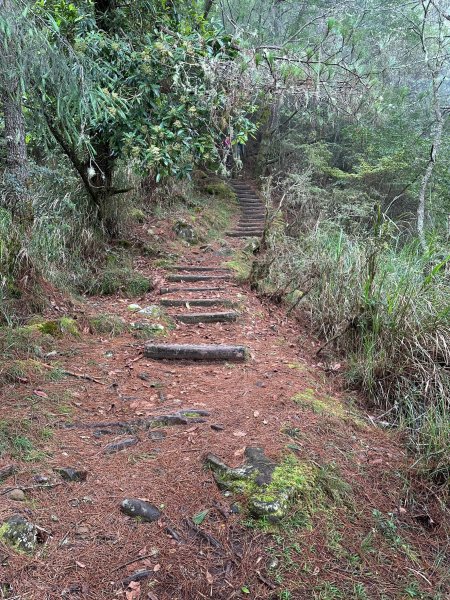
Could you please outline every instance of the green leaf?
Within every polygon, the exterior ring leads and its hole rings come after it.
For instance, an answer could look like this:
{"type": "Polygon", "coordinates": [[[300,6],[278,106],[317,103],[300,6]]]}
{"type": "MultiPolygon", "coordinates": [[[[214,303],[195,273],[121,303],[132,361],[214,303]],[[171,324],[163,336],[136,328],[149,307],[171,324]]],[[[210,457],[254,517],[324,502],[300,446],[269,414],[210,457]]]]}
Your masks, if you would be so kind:
{"type": "Polygon", "coordinates": [[[200,525],[204,520],[209,512],[209,509],[205,509],[192,517],[193,522],[197,525],[200,525]]]}
{"type": "Polygon", "coordinates": [[[243,586],[241,589],[242,593],[246,594],[250,594],[250,590],[247,586],[243,586]]]}

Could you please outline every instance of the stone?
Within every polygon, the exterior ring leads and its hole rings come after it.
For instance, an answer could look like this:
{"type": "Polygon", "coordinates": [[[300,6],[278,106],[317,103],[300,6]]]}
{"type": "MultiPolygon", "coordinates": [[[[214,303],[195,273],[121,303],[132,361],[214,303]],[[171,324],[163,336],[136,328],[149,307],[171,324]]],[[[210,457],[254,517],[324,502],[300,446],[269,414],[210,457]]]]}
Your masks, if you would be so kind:
{"type": "Polygon", "coordinates": [[[212,424],[211,427],[213,430],[218,431],[222,431],[226,428],[223,425],[219,424],[212,424]]]}
{"type": "Polygon", "coordinates": [[[25,501],[26,499],[25,493],[24,493],[22,489],[18,488],[12,490],[7,493],[7,497],[11,500],[16,501],[25,501]]]}
{"type": "MultiPolygon", "coordinates": [[[[163,312],[161,308],[157,305],[151,305],[138,310],[138,314],[144,315],[150,317],[157,318],[162,316],[163,312]]],[[[147,326],[147,324],[144,325],[147,326]]]]}
{"type": "Polygon", "coordinates": [[[62,467],[60,468],[55,468],[54,471],[58,473],[64,480],[72,482],[82,482],[86,481],[87,477],[87,471],[83,470],[76,469],[71,467],[62,467]]]}
{"type": "Polygon", "coordinates": [[[153,522],[159,520],[161,514],[157,507],[145,501],[138,499],[124,499],[120,508],[123,513],[131,517],[140,519],[147,522],[153,522]]]}
{"type": "Polygon", "coordinates": [[[184,221],[179,220],[174,224],[173,229],[174,232],[177,236],[190,244],[194,244],[197,243],[198,239],[193,227],[189,224],[184,221]]]}
{"type": "Polygon", "coordinates": [[[157,431],[150,431],[149,435],[149,439],[153,441],[159,441],[163,440],[166,436],[166,434],[165,432],[160,430],[155,430],[157,431]]]}
{"type": "Polygon", "coordinates": [[[48,477],[44,475],[38,474],[34,476],[33,479],[36,483],[40,485],[44,485],[48,484],[50,480],[49,477],[48,477]]]}
{"type": "Polygon", "coordinates": [[[0,540],[16,550],[32,554],[35,549],[38,541],[37,536],[38,532],[36,526],[20,515],[13,515],[0,526],[0,540]]]}
{"type": "Polygon", "coordinates": [[[205,459],[206,465],[210,467],[214,474],[215,479],[219,489],[229,493],[238,493],[246,496],[248,512],[258,518],[266,518],[272,521],[277,521],[285,515],[291,500],[295,495],[296,491],[288,477],[280,478],[281,466],[277,473],[277,478],[274,478],[274,473],[279,466],[265,455],[263,449],[256,447],[246,447],[244,454],[245,459],[242,467],[232,468],[225,464],[216,455],[208,454],[205,459]]]}
{"type": "Polygon", "coordinates": [[[141,306],[137,304],[131,304],[126,308],[131,312],[136,312],[141,310],[141,306]]]}
{"type": "Polygon", "coordinates": [[[106,454],[110,454],[118,452],[130,447],[135,446],[139,441],[139,439],[135,437],[130,437],[117,440],[112,442],[106,446],[103,451],[106,454]]]}

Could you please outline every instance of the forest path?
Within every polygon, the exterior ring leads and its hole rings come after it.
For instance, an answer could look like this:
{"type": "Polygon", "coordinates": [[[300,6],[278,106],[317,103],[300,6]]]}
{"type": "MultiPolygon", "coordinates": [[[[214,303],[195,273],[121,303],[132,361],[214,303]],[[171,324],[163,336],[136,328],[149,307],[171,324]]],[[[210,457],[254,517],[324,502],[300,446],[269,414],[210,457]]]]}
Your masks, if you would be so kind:
{"type": "MultiPolygon", "coordinates": [[[[225,247],[221,239],[202,247],[186,248],[176,267],[169,269],[156,268],[149,257],[137,259],[138,270],[157,282],[156,290],[136,300],[135,313],[130,310],[131,299],[92,298],[81,311],[94,315],[113,314],[127,323],[127,330],[118,336],[90,335],[62,343],[57,352],[60,367],[79,374],[89,373],[92,380],[72,378],[22,386],[33,404],[18,400],[18,409],[44,426],[50,412],[58,421],[45,445],[42,463],[21,464],[13,485],[26,491],[25,504],[1,495],[0,518],[19,513],[52,534],[36,556],[17,554],[6,556],[1,578],[19,597],[39,600],[60,598],[180,600],[250,598],[312,598],[323,583],[320,575],[326,563],[326,578],[339,579],[344,559],[329,540],[353,555],[373,528],[373,509],[396,511],[401,486],[396,475],[406,457],[391,436],[367,423],[340,384],[338,375],[317,363],[315,341],[300,331],[298,323],[286,317],[284,309],[263,300],[232,276],[227,261],[244,242],[232,236],[225,247]],[[280,528],[287,541],[272,536],[270,529],[248,519],[243,495],[223,496],[211,472],[205,469],[205,455],[212,453],[228,465],[241,466],[248,448],[259,448],[278,465],[286,455],[300,460],[304,466],[306,491],[280,528]],[[135,338],[150,325],[168,331],[168,337],[155,338],[150,344],[238,346],[248,348],[247,361],[213,361],[153,360],[143,355],[144,340],[135,338]],[[126,499],[151,503],[157,523],[124,515],[120,505],[126,499]],[[83,482],[63,482],[53,469],[67,467],[81,471],[83,482]],[[182,315],[211,314],[218,308],[221,315],[186,322],[182,315]],[[57,486],[41,488],[34,485],[41,480],[57,486]],[[237,315],[232,319],[223,317],[223,308],[237,315]],[[319,474],[329,482],[319,489],[319,474]]],[[[368,591],[391,585],[407,567],[398,564],[396,574],[390,575],[389,548],[377,568],[364,578],[368,591]]],[[[245,218],[252,217],[253,208],[245,208],[245,218]]],[[[264,222],[257,206],[258,228],[264,222]]],[[[350,575],[352,586],[358,575],[350,575]]]]}

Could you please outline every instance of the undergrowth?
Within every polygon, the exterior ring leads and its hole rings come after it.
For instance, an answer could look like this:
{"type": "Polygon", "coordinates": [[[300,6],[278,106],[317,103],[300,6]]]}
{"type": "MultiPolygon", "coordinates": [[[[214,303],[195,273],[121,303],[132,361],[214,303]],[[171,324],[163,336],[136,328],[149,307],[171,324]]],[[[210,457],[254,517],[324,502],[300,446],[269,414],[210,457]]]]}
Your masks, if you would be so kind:
{"type": "Polygon", "coordinates": [[[408,432],[411,447],[419,451],[419,465],[439,483],[447,482],[450,475],[450,429],[449,425],[450,387],[450,304],[449,256],[437,239],[430,238],[427,249],[423,251],[417,239],[404,240],[390,222],[377,212],[372,230],[363,227],[357,234],[331,219],[317,220],[314,227],[297,231],[276,227],[269,233],[265,242],[266,251],[253,266],[252,280],[261,292],[290,304],[291,309],[300,309],[307,314],[313,330],[321,336],[329,347],[333,347],[346,356],[348,363],[347,377],[349,385],[363,390],[374,405],[385,411],[385,418],[408,432]]]}

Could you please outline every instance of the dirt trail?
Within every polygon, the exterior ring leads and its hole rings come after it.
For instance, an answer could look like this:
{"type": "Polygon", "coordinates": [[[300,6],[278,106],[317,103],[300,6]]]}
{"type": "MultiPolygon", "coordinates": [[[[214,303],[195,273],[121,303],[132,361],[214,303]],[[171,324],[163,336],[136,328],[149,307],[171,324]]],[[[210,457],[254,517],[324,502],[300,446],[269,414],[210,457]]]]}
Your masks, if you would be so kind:
{"type": "MultiPolygon", "coordinates": [[[[114,313],[130,323],[146,319],[127,309],[132,300],[144,308],[172,300],[188,300],[186,305],[163,307],[178,324],[161,343],[244,345],[251,354],[245,363],[157,361],[142,356],[144,341],[125,333],[116,337],[89,335],[61,344],[59,363],[72,372],[87,373],[99,382],[72,378],[40,385],[48,397],[66,397],[67,416],[58,413],[59,426],[45,445],[48,458],[41,464],[21,464],[13,484],[10,479],[1,486],[31,488],[37,474],[58,482],[57,487],[26,489],[27,501],[22,504],[0,495],[0,519],[19,512],[52,534],[35,556],[19,555],[0,546],[1,581],[10,584],[17,599],[87,598],[98,600],[119,597],[160,599],[313,598],[325,581],[352,586],[360,580],[372,598],[397,598],[397,581],[408,582],[408,565],[395,548],[377,546],[376,573],[373,554],[363,558],[364,568],[351,571],[329,541],[334,522],[335,542],[346,556],[358,555],[361,542],[374,530],[373,511],[398,512],[402,485],[397,474],[405,468],[405,453],[393,437],[373,426],[359,413],[341,386],[338,374],[324,372],[315,357],[316,343],[285,315],[284,309],[265,302],[234,278],[175,283],[167,280],[181,271],[156,269],[149,258],[138,259],[139,270],[158,282],[155,291],[139,299],[91,299],[84,310],[89,313],[114,313]],[[204,456],[211,451],[231,466],[240,466],[247,446],[261,447],[276,462],[288,453],[317,465],[332,465],[352,490],[352,513],[343,505],[327,515],[326,508],[334,499],[323,500],[325,511],[314,513],[310,526],[303,529],[287,519],[280,534],[297,535],[286,544],[263,529],[243,526],[247,515],[234,513],[233,503],[241,498],[225,497],[204,465],[204,456]],[[122,514],[120,504],[126,498],[141,498],[158,507],[162,514],[159,522],[145,523],[122,514]],[[176,320],[180,314],[208,313],[238,311],[236,322],[185,324],[176,320]],[[141,421],[187,411],[187,422],[146,429],[141,421]],[[70,466],[87,472],[86,482],[64,483],[51,469],[70,466]],[[106,444],[132,436],[138,442],[116,453],[105,454],[106,444]],[[233,308],[195,306],[194,299],[229,300],[233,308]],[[149,571],[141,581],[123,586],[122,581],[140,569],[149,571]],[[181,291],[160,295],[160,288],[181,287],[181,291]],[[286,565],[286,547],[297,544],[297,551],[291,551],[286,565]],[[195,527],[192,517],[203,513],[204,519],[195,527]],[[197,419],[194,410],[206,411],[208,415],[197,419]],[[195,287],[213,291],[183,291],[195,287]],[[109,424],[128,423],[128,427],[109,424]]],[[[226,273],[223,245],[218,242],[202,248],[187,249],[179,263],[215,276],[226,273]]],[[[35,396],[36,409],[18,398],[17,386],[10,386],[3,402],[44,424],[48,401],[42,411],[35,396]]],[[[427,588],[435,586],[439,575],[430,567],[421,583],[427,588]]],[[[415,547],[422,569],[433,542],[415,547]]],[[[32,397],[36,384],[22,384],[19,391],[32,397]]],[[[232,250],[246,243],[232,236],[227,246],[232,250]]]]}

